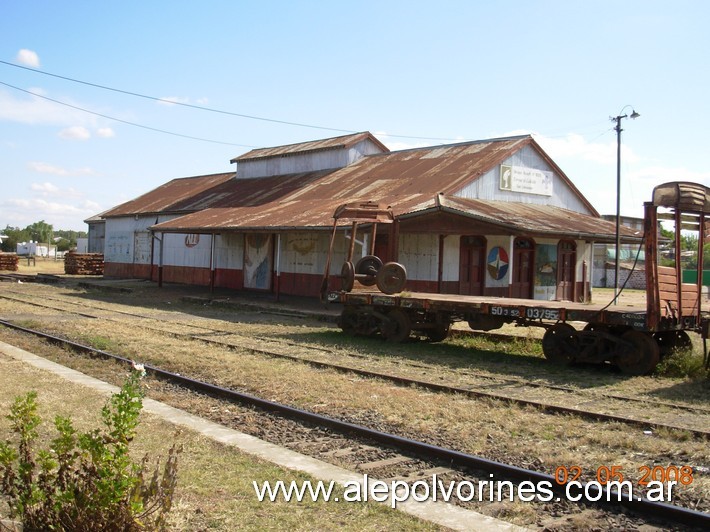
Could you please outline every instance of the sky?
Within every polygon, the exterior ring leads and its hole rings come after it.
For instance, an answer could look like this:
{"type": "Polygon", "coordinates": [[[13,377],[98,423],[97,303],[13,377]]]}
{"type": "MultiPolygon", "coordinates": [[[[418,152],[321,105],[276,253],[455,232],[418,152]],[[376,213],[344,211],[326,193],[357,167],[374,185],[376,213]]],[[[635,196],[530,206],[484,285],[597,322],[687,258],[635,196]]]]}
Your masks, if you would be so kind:
{"type": "Polygon", "coordinates": [[[683,179],[710,186],[710,170],[707,163],[710,71],[710,2],[637,0],[378,1],[144,1],[0,0],[0,227],[23,227],[42,219],[57,229],[87,230],[84,220],[175,178],[234,171],[231,159],[256,147],[270,147],[369,130],[392,150],[530,133],[601,214],[616,213],[617,135],[610,117],[640,113],[638,120],[621,119],[621,215],[640,217],[655,185],[683,179]]]}

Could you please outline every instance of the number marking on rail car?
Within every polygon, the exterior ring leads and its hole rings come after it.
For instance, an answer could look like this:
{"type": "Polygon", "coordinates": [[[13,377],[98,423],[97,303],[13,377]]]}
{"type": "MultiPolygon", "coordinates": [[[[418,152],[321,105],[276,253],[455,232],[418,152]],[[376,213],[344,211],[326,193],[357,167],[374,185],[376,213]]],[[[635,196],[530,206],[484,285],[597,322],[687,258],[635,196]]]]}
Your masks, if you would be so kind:
{"type": "Polygon", "coordinates": [[[560,311],[557,309],[552,309],[535,307],[531,307],[526,309],[526,313],[525,314],[528,319],[537,319],[556,320],[560,320],[560,311]]]}
{"type": "Polygon", "coordinates": [[[501,316],[520,317],[520,310],[516,308],[510,308],[499,306],[490,306],[490,315],[501,316]]]}

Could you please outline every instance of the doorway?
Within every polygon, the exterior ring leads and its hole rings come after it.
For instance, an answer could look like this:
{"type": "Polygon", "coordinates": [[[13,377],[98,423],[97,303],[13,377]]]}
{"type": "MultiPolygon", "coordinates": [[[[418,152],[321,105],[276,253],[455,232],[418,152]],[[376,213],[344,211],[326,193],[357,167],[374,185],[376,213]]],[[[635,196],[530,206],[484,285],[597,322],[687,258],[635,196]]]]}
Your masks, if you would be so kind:
{"type": "Polygon", "coordinates": [[[460,241],[459,288],[459,293],[463,295],[483,295],[486,251],[486,242],[485,238],[478,236],[461,236],[460,241]]]}
{"type": "Polygon", "coordinates": [[[516,238],[514,242],[513,257],[513,274],[511,286],[511,297],[516,298],[531,299],[533,291],[534,255],[534,242],[528,238],[516,238]]]}
{"type": "Polygon", "coordinates": [[[563,240],[558,243],[558,275],[556,295],[556,300],[574,301],[575,276],[576,256],[576,244],[572,241],[563,240]]]}

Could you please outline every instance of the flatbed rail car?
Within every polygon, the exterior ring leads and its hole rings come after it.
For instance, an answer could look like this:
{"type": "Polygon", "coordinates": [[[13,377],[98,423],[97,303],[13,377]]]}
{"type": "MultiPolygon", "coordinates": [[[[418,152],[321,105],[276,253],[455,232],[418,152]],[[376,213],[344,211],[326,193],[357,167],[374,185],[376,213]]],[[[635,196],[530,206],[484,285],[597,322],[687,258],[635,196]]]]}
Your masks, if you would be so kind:
{"type": "Polygon", "coordinates": [[[507,323],[523,326],[538,326],[546,329],[542,342],[544,355],[551,362],[561,364],[584,362],[617,364],[625,373],[634,375],[647,374],[655,368],[661,357],[675,348],[693,346],[687,331],[700,333],[703,340],[703,355],[708,363],[707,339],[710,334],[710,313],[702,308],[703,247],[710,239],[710,189],[697,183],[673,182],[655,187],[652,201],[645,204],[645,225],[643,241],[646,255],[646,305],[636,307],[553,301],[445,294],[401,292],[406,282],[406,269],[401,265],[386,264],[379,273],[376,257],[367,256],[355,267],[348,263],[352,257],[351,250],[341,272],[342,290],[327,292],[328,299],[344,304],[338,324],[346,334],[379,335],[388,341],[402,342],[412,334],[426,336],[433,342],[447,338],[452,322],[465,321],[473,330],[493,330],[507,323]],[[659,220],[673,222],[675,231],[675,257],[680,257],[680,231],[698,231],[697,283],[682,283],[681,261],[675,261],[675,266],[658,266],[659,220]],[[363,269],[367,266],[380,291],[352,291],[354,272],[363,269]],[[586,322],[582,330],[575,329],[569,322],[586,322]]]}

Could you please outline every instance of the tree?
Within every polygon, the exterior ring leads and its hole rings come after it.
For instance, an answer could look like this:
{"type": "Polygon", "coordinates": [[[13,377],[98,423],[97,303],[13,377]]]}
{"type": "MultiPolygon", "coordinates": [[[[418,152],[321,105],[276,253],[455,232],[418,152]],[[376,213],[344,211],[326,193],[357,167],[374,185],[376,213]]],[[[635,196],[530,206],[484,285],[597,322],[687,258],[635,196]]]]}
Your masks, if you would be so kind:
{"type": "Polygon", "coordinates": [[[31,239],[29,231],[8,225],[1,233],[9,238],[3,240],[1,248],[3,252],[15,252],[17,248],[17,244],[21,242],[25,242],[31,239]]]}
{"type": "Polygon", "coordinates": [[[53,236],[53,226],[50,224],[48,224],[43,220],[32,224],[25,229],[30,232],[32,240],[43,243],[47,243],[49,248],[50,242],[53,236]]]}

